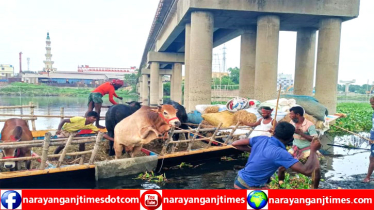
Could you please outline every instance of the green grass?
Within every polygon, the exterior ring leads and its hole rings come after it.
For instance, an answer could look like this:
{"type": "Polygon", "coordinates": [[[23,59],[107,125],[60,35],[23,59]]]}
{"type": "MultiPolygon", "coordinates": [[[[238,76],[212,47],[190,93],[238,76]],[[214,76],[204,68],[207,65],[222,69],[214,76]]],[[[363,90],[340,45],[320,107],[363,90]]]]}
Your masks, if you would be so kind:
{"type": "MultiPolygon", "coordinates": [[[[40,84],[36,85],[37,84],[19,83],[13,83],[3,88],[1,88],[0,95],[12,95],[33,96],[74,96],[72,97],[81,96],[88,97],[89,93],[95,88],[75,87],[59,87],[49,86],[44,84],[40,84]]],[[[127,96],[132,94],[127,90],[122,88],[118,90],[117,89],[116,93],[121,96],[127,96]]]]}
{"type": "Polygon", "coordinates": [[[271,181],[269,185],[270,189],[309,189],[311,188],[312,180],[308,177],[302,174],[297,174],[296,176],[292,176],[288,173],[286,171],[284,182],[281,184],[279,184],[278,174],[276,173],[275,172],[274,177],[271,178],[271,181]]]}
{"type": "MultiPolygon", "coordinates": [[[[340,103],[337,107],[337,112],[347,114],[347,117],[345,118],[338,119],[336,125],[346,129],[353,132],[369,132],[372,127],[372,118],[373,110],[370,105],[369,103],[340,103]]],[[[332,126],[331,127],[328,133],[335,135],[345,135],[348,133],[332,126]]]]}

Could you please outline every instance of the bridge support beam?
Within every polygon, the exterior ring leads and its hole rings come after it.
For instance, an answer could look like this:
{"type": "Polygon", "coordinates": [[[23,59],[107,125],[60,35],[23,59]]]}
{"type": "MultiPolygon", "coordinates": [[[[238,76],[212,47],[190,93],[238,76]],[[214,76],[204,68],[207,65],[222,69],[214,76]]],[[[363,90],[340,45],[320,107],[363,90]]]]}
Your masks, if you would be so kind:
{"type": "Polygon", "coordinates": [[[318,43],[317,65],[316,72],[316,91],[315,96],[319,101],[321,103],[327,107],[328,111],[332,114],[336,113],[337,95],[337,84],[338,80],[339,60],[340,44],[341,34],[341,26],[342,20],[338,18],[328,18],[321,20],[320,25],[318,43]]]}
{"type": "Polygon", "coordinates": [[[184,106],[187,112],[190,112],[191,110],[189,104],[189,95],[190,89],[189,91],[189,86],[190,80],[189,82],[190,66],[190,41],[191,25],[189,22],[185,27],[185,69],[184,88],[184,106]]]}
{"type": "Polygon", "coordinates": [[[255,99],[263,101],[276,98],[277,82],[277,74],[278,56],[279,34],[280,24],[280,20],[278,16],[270,15],[266,15],[258,17],[257,24],[257,39],[256,43],[255,84],[255,99]]]}
{"type": "Polygon", "coordinates": [[[149,81],[148,75],[142,75],[142,85],[141,90],[142,105],[144,105],[148,106],[149,104],[148,98],[149,96],[149,92],[148,79],[149,81]]]}
{"type": "Polygon", "coordinates": [[[191,13],[191,28],[190,51],[190,58],[189,81],[189,109],[195,109],[195,106],[199,104],[211,104],[211,90],[212,68],[212,58],[213,42],[214,18],[212,13],[208,12],[195,11],[191,13]]]}
{"type": "Polygon", "coordinates": [[[305,28],[297,31],[297,37],[296,56],[294,88],[294,95],[306,95],[311,96],[313,92],[314,76],[315,57],[316,35],[316,30],[311,28],[305,28]]]}
{"type": "Polygon", "coordinates": [[[159,84],[159,63],[157,62],[152,62],[150,68],[150,106],[155,106],[159,105],[159,89],[160,85],[159,84]]]}
{"type": "Polygon", "coordinates": [[[173,66],[173,74],[171,78],[171,99],[181,104],[182,104],[182,64],[180,63],[175,63],[173,66]]]}
{"type": "Polygon", "coordinates": [[[249,30],[245,30],[241,37],[241,49],[240,66],[239,89],[239,96],[247,98],[254,98],[255,71],[256,53],[256,29],[254,28],[249,30]]]}

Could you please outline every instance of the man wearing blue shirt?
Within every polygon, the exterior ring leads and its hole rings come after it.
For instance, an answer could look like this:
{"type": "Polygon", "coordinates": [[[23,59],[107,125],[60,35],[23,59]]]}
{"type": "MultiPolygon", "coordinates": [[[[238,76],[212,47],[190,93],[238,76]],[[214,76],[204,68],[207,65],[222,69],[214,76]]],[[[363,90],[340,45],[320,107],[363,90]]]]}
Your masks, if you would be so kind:
{"type": "Polygon", "coordinates": [[[280,167],[290,168],[294,171],[309,176],[311,175],[318,160],[316,152],[321,146],[318,140],[313,140],[311,143],[310,155],[307,161],[304,165],[287,152],[285,145],[288,143],[293,141],[293,136],[295,131],[295,127],[289,123],[285,122],[281,122],[275,127],[274,136],[270,137],[264,136],[260,136],[249,139],[243,139],[233,142],[232,145],[233,146],[240,150],[251,152],[246,167],[239,171],[238,175],[235,180],[234,187],[238,189],[265,188],[270,178],[276,171],[280,167]]]}
{"type": "MultiPolygon", "coordinates": [[[[373,173],[374,167],[374,143],[371,142],[371,146],[370,159],[369,157],[370,161],[368,171],[366,178],[362,181],[367,183],[370,182],[370,178],[372,173],[373,173]]],[[[370,132],[370,139],[374,141],[374,113],[372,116],[372,124],[373,122],[372,128],[370,132]]],[[[374,96],[370,98],[370,102],[371,106],[373,109],[374,111],[374,96]]]]}

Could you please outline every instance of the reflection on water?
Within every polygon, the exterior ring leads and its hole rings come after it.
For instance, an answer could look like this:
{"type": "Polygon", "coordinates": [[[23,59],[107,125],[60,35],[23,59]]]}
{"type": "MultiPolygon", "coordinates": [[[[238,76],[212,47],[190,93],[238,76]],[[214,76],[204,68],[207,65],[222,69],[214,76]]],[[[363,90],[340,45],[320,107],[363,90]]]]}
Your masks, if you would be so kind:
{"type": "MultiPolygon", "coordinates": [[[[20,97],[0,96],[0,106],[5,106],[28,105],[32,101],[36,107],[34,113],[36,115],[60,115],[60,108],[64,106],[64,115],[77,116],[83,116],[87,110],[87,98],[81,97],[20,97]]],[[[36,121],[36,130],[52,129],[56,129],[60,121],[60,118],[38,118],[36,121]]],[[[30,114],[30,108],[24,108],[22,109],[0,109],[0,113],[21,114],[30,114]]],[[[104,97],[104,106],[111,105],[107,98],[108,97],[104,97]]],[[[124,103],[133,100],[137,100],[137,98],[123,98],[124,103]]],[[[103,108],[101,112],[101,116],[105,116],[107,109],[103,108]]],[[[13,117],[4,117],[0,116],[0,119],[8,119],[13,117]]],[[[4,123],[0,121],[0,128],[2,128],[4,123]]],[[[122,103],[118,99],[117,100],[118,103],[122,103]]],[[[101,122],[102,126],[105,122],[101,122]]]]}

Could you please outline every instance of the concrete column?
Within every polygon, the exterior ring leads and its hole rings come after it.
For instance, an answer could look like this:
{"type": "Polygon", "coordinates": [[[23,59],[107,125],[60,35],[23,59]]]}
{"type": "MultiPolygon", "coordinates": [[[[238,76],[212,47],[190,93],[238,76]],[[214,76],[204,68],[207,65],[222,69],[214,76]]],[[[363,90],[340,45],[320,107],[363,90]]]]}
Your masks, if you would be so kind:
{"type": "Polygon", "coordinates": [[[184,87],[184,106],[185,108],[188,112],[191,111],[189,104],[189,91],[190,93],[189,86],[189,82],[190,56],[190,41],[191,25],[189,22],[185,27],[185,68],[184,87]]]}
{"type": "Polygon", "coordinates": [[[297,37],[296,56],[294,88],[294,95],[306,95],[311,96],[313,91],[314,77],[315,54],[316,38],[316,29],[306,28],[305,29],[301,29],[297,31],[297,37]]]}
{"type": "Polygon", "coordinates": [[[157,62],[152,62],[150,68],[150,106],[155,106],[159,105],[159,63],[157,62]]]}
{"type": "Polygon", "coordinates": [[[271,99],[275,99],[277,95],[276,93],[277,87],[277,74],[278,56],[279,34],[280,20],[278,16],[271,15],[267,15],[258,17],[257,24],[256,54],[255,72],[255,99],[262,101],[265,101],[271,99]]]}
{"type": "Polygon", "coordinates": [[[213,20],[213,14],[209,12],[196,11],[191,13],[191,26],[190,49],[190,57],[189,80],[189,85],[188,89],[190,90],[189,95],[189,109],[194,110],[196,105],[201,104],[211,104],[211,91],[212,69],[212,60],[213,38],[213,33],[214,27],[213,20]]]}
{"type": "Polygon", "coordinates": [[[256,29],[254,28],[249,30],[245,30],[241,37],[241,49],[240,66],[239,89],[239,96],[247,98],[254,98],[255,75],[256,50],[256,29]]]}
{"type": "Polygon", "coordinates": [[[172,101],[173,100],[181,104],[182,102],[182,64],[180,63],[175,63],[173,66],[173,81],[172,85],[173,95],[172,101]]]}
{"type": "MultiPolygon", "coordinates": [[[[173,100],[175,99],[173,99],[174,97],[174,86],[173,88],[174,84],[173,78],[174,79],[173,75],[170,75],[170,99],[173,100]]],[[[173,73],[173,68],[172,71],[173,73]]]]}
{"type": "Polygon", "coordinates": [[[163,92],[164,94],[163,89],[163,82],[162,80],[163,76],[161,75],[159,75],[159,104],[163,104],[163,94],[164,96],[163,92]]]}
{"type": "Polygon", "coordinates": [[[148,98],[149,96],[149,89],[148,82],[149,78],[148,80],[148,75],[142,75],[142,89],[141,87],[142,91],[142,105],[144,105],[148,106],[149,104],[148,98]]]}
{"type": "Polygon", "coordinates": [[[139,98],[138,101],[141,102],[142,100],[142,96],[143,98],[142,94],[142,90],[143,84],[142,80],[139,80],[139,83],[137,83],[137,93],[139,94],[139,98]]]}
{"type": "Polygon", "coordinates": [[[336,113],[337,95],[337,84],[338,80],[339,60],[340,44],[341,32],[341,26],[342,20],[338,18],[328,18],[321,20],[320,25],[318,43],[317,65],[316,72],[316,91],[315,96],[319,101],[321,103],[327,107],[330,114],[336,113]]]}

